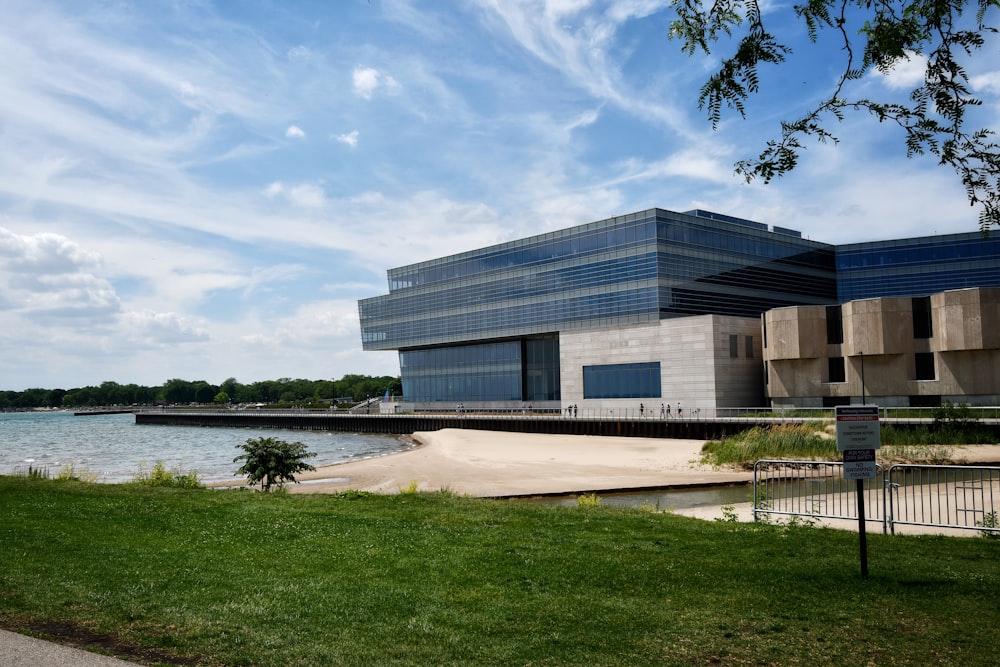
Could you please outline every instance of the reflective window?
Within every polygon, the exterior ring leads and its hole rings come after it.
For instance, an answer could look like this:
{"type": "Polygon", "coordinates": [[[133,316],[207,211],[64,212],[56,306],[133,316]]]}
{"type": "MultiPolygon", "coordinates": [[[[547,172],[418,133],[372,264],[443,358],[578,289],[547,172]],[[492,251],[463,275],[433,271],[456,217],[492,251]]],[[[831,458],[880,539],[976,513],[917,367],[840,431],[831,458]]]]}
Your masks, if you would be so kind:
{"type": "Polygon", "coordinates": [[[497,401],[521,401],[521,347],[518,341],[447,347],[399,352],[404,396],[407,401],[422,402],[443,401],[452,402],[497,401]]]}
{"type": "Polygon", "coordinates": [[[644,363],[583,366],[584,398],[589,399],[612,398],[648,398],[661,397],[660,362],[648,362],[644,363]]]}
{"type": "Polygon", "coordinates": [[[858,299],[886,296],[919,296],[972,286],[995,287],[1000,284],[1000,235],[992,234],[986,237],[976,231],[964,234],[957,234],[844,245],[837,248],[838,301],[843,302],[858,299]]]}
{"type": "Polygon", "coordinates": [[[559,343],[557,335],[548,337],[528,339],[524,341],[525,358],[524,371],[524,401],[543,401],[560,400],[560,387],[559,343]]]}

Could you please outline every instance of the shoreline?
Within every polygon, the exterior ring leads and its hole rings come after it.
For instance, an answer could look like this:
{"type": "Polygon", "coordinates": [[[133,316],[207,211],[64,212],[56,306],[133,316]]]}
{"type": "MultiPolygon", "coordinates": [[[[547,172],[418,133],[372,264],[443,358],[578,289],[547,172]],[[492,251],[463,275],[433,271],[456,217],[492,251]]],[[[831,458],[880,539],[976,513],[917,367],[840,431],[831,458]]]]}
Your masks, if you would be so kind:
{"type": "MultiPolygon", "coordinates": [[[[753,480],[753,471],[701,464],[702,440],[524,433],[462,429],[444,429],[430,432],[418,432],[400,438],[414,445],[404,451],[357,460],[318,465],[316,470],[296,475],[300,483],[287,486],[290,493],[335,493],[351,490],[385,493],[444,490],[474,497],[507,498],[542,496],[556,497],[589,493],[637,493],[748,484],[753,480]]],[[[951,461],[967,465],[1000,465],[1000,445],[954,445],[951,461]]]]}
{"type": "Polygon", "coordinates": [[[394,494],[404,490],[433,491],[445,490],[470,496],[491,498],[572,495],[582,493],[635,492],[749,483],[753,472],[717,469],[700,463],[702,440],[514,433],[463,429],[444,429],[439,431],[414,433],[410,436],[416,446],[406,451],[362,460],[328,464],[296,477],[305,484],[289,485],[288,490],[293,493],[336,493],[349,490],[394,494]]]}

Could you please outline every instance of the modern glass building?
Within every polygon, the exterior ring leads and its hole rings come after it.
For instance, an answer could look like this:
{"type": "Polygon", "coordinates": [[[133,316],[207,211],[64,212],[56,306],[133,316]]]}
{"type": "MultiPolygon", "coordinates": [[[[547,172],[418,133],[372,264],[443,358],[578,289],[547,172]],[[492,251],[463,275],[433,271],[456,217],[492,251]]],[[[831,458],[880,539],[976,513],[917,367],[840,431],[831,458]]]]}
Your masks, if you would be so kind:
{"type": "Polygon", "coordinates": [[[960,287],[1000,287],[1000,237],[971,233],[835,246],[805,239],[796,231],[700,210],[683,213],[651,209],[389,270],[389,294],[358,301],[364,350],[398,350],[405,401],[414,404],[461,403],[472,406],[555,406],[584,400],[600,408],[631,399],[664,400],[683,395],[707,406],[759,404],[764,398],[761,314],[784,306],[825,306],[874,297],[924,296],[960,287]]]}
{"type": "Polygon", "coordinates": [[[925,296],[942,291],[975,287],[1000,287],[1000,234],[994,233],[986,236],[978,232],[841,245],[836,248],[837,300],[842,303],[860,299],[895,296],[925,296]]]}
{"type": "MultiPolygon", "coordinates": [[[[390,270],[389,294],[359,301],[363,347],[367,350],[398,350],[406,401],[495,404],[560,402],[561,398],[560,333],[647,325],[674,318],[712,314],[756,319],[769,308],[786,305],[831,303],[836,300],[835,247],[805,239],[793,231],[703,211],[683,213],[652,209],[390,270]]],[[[652,359],[626,364],[587,364],[585,396],[644,397],[659,385],[652,359]]]]}

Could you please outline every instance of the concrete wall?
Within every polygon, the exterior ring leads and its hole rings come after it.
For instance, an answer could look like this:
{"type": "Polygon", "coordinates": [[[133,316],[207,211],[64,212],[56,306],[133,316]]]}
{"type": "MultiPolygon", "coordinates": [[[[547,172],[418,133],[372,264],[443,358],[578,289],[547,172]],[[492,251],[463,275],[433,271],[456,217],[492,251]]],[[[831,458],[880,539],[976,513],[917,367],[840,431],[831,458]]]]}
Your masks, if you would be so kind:
{"type": "Polygon", "coordinates": [[[744,318],[724,316],[713,316],[715,391],[715,407],[752,407],[766,404],[763,383],[763,338],[759,318],[744,318]],[[731,357],[730,340],[731,335],[737,336],[737,357],[731,357]],[[748,338],[752,349],[751,354],[747,354],[747,346],[748,338]]]}
{"type": "Polygon", "coordinates": [[[934,351],[947,351],[993,349],[1000,348],[1000,288],[978,288],[949,291],[931,296],[931,303],[934,332],[934,351]]]}
{"type": "Polygon", "coordinates": [[[844,356],[896,354],[912,353],[914,349],[912,303],[911,298],[901,297],[867,299],[850,302],[842,305],[842,313],[844,329],[844,356]]]}
{"type": "Polygon", "coordinates": [[[678,400],[682,403],[685,415],[693,416],[698,409],[708,416],[715,407],[751,407],[763,404],[762,350],[760,322],[757,318],[743,318],[711,315],[705,315],[663,320],[655,323],[616,328],[560,332],[560,356],[561,396],[564,405],[576,405],[582,410],[604,414],[614,411],[628,410],[637,413],[640,403],[657,418],[661,403],[670,403],[675,414],[678,400]],[[645,399],[583,399],[583,366],[638,363],[660,361],[662,396],[645,399]],[[737,335],[737,357],[730,358],[730,335],[737,335]],[[747,337],[751,338],[752,356],[747,357],[747,337]]]}
{"type": "Polygon", "coordinates": [[[785,359],[816,358],[824,355],[826,350],[826,306],[801,306],[772,309],[766,313],[768,348],[770,359],[785,359]]]}
{"type": "Polygon", "coordinates": [[[859,402],[865,397],[884,406],[910,406],[911,397],[932,397],[973,404],[996,404],[1000,393],[1000,288],[973,288],[943,292],[931,296],[932,338],[914,339],[913,302],[909,297],[878,298],[853,301],[841,306],[844,334],[844,344],[827,344],[825,307],[806,306],[775,309],[764,314],[769,346],[764,350],[768,378],[767,391],[773,405],[821,406],[825,397],[859,402]],[[935,372],[933,380],[916,380],[916,354],[933,353],[935,372]],[[829,382],[830,358],[844,358],[845,382],[829,382]]]}

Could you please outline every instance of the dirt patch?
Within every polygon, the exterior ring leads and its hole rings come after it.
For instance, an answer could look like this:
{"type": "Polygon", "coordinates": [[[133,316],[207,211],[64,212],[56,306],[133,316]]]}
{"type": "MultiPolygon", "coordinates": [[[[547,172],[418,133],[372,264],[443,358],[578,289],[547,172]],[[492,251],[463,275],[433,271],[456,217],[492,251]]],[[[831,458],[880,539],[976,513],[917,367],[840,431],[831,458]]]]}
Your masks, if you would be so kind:
{"type": "Polygon", "coordinates": [[[39,638],[75,648],[94,651],[120,659],[151,664],[155,663],[182,666],[199,664],[197,659],[177,656],[164,650],[137,646],[112,635],[100,633],[77,623],[62,621],[43,621],[6,628],[12,631],[26,633],[39,638]]]}

